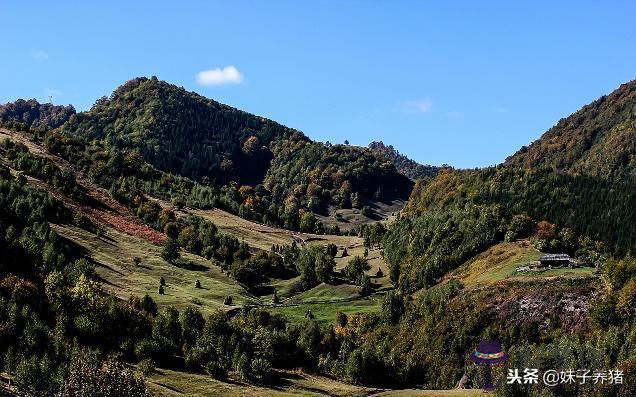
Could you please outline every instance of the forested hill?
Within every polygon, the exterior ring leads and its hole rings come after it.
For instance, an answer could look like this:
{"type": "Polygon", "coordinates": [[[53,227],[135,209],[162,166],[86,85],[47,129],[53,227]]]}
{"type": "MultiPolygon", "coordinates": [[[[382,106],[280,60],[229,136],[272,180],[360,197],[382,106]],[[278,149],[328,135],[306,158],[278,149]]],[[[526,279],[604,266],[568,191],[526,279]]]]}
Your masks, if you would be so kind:
{"type": "Polygon", "coordinates": [[[385,157],[393,163],[398,171],[412,180],[416,180],[423,177],[433,177],[437,175],[441,167],[421,164],[409,158],[401,153],[391,145],[386,145],[381,141],[375,141],[370,143],[368,147],[375,153],[385,157]]]}
{"type": "Polygon", "coordinates": [[[0,106],[0,122],[6,124],[10,124],[19,129],[27,128],[47,130],[59,127],[75,114],[75,110],[73,106],[57,106],[49,103],[45,104],[41,104],[34,99],[26,100],[20,99],[12,103],[8,103],[0,106]]]}
{"type": "Polygon", "coordinates": [[[75,115],[62,127],[61,131],[82,136],[89,139],[106,139],[122,147],[138,148],[145,159],[159,169],[194,179],[208,178],[223,181],[237,178],[243,181],[251,182],[263,177],[270,158],[266,148],[271,141],[300,133],[262,117],[256,116],[217,102],[155,78],[142,78],[130,80],[115,90],[109,98],[103,97],[88,111],[75,115]]]}
{"type": "Polygon", "coordinates": [[[524,148],[501,165],[478,170],[442,170],[433,180],[419,180],[414,189],[401,219],[394,223],[387,234],[385,254],[392,268],[391,276],[403,289],[412,290],[435,284],[440,277],[486,249],[502,241],[541,235],[539,245],[547,252],[565,252],[594,262],[600,252],[620,256],[636,251],[636,162],[636,83],[632,82],[620,87],[617,91],[584,107],[578,112],[562,120],[528,148],[524,148]]]}
{"type": "Polygon", "coordinates": [[[0,122],[10,129],[24,130],[31,129],[47,131],[39,138],[46,141],[48,150],[98,175],[114,174],[118,176],[111,180],[101,180],[103,187],[113,191],[120,191],[122,182],[119,173],[122,156],[132,156],[161,172],[187,178],[215,191],[206,201],[207,205],[217,205],[244,218],[274,226],[319,233],[338,233],[340,225],[350,231],[352,224],[332,225],[329,231],[314,215],[331,216],[339,209],[348,209],[361,215],[363,223],[385,218],[390,213],[382,210],[388,206],[375,206],[376,202],[395,203],[407,199],[414,183],[398,172],[392,160],[367,148],[316,142],[312,141],[301,132],[262,117],[250,114],[157,79],[144,77],[130,80],[115,90],[110,96],[99,99],[89,111],[76,113],[73,108],[20,100],[0,108],[0,122]],[[106,166],[111,172],[103,172],[106,166]]]}
{"type": "Polygon", "coordinates": [[[525,168],[535,168],[541,166],[546,166],[557,169],[574,171],[601,177],[636,177],[636,80],[622,85],[609,95],[602,97],[566,118],[560,120],[557,125],[546,132],[528,147],[523,147],[506,161],[506,165],[519,166],[525,168]]]}

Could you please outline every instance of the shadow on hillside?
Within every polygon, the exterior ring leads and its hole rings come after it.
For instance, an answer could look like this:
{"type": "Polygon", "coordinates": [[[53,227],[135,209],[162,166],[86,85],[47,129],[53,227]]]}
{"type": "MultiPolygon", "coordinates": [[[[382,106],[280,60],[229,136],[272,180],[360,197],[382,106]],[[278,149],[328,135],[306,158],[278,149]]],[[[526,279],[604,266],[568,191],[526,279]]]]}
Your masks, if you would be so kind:
{"type": "Polygon", "coordinates": [[[195,263],[191,261],[177,261],[172,264],[175,266],[182,269],[194,271],[203,271],[210,270],[208,267],[195,263]]]}
{"type": "Polygon", "coordinates": [[[112,210],[112,208],[111,208],[104,203],[89,195],[89,193],[85,187],[81,187],[83,196],[80,201],[84,204],[94,209],[106,211],[108,210],[112,210]]]}

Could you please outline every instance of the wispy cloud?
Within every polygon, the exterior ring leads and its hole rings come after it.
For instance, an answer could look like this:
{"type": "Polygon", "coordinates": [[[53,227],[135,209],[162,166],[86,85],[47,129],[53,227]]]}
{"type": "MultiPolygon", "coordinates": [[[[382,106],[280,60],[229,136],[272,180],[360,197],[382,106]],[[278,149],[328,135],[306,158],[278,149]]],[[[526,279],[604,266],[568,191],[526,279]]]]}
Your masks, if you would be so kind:
{"type": "Polygon", "coordinates": [[[231,84],[241,84],[244,79],[243,75],[234,65],[231,65],[221,68],[220,67],[199,72],[196,76],[197,83],[203,86],[217,86],[231,84]]]}
{"type": "Polygon", "coordinates": [[[507,113],[508,111],[509,110],[501,106],[496,105],[498,106],[493,106],[493,108],[492,108],[495,112],[502,113],[507,113]]]}
{"type": "Polygon", "coordinates": [[[424,113],[428,112],[432,109],[433,103],[430,98],[423,98],[425,99],[408,101],[404,102],[401,108],[404,111],[410,113],[424,113]]]}
{"type": "Polygon", "coordinates": [[[31,52],[31,57],[36,60],[44,60],[49,58],[49,56],[47,52],[40,50],[36,50],[31,52]]]}

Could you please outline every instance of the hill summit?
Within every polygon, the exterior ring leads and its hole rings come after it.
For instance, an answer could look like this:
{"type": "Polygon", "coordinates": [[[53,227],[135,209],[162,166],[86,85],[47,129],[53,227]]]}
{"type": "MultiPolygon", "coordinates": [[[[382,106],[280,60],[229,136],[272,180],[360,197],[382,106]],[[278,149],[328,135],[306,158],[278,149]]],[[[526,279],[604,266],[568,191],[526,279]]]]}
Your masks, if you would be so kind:
{"type": "Polygon", "coordinates": [[[267,119],[244,112],[155,78],[140,77],[127,82],[115,90],[110,97],[103,97],[87,112],[79,113],[63,126],[62,131],[91,139],[107,139],[120,146],[138,148],[145,159],[159,169],[196,179],[204,177],[225,180],[235,177],[251,180],[256,172],[261,179],[270,157],[258,150],[275,139],[297,135],[304,137],[301,133],[267,119]]]}
{"type": "Polygon", "coordinates": [[[507,159],[504,164],[526,168],[546,166],[561,170],[573,171],[601,177],[636,177],[636,79],[621,86],[610,94],[602,97],[569,116],[560,120],[557,124],[546,132],[536,141],[527,147],[523,147],[516,153],[507,159]]]}
{"type": "Polygon", "coordinates": [[[105,147],[138,152],[144,160],[160,171],[185,177],[219,189],[227,209],[246,218],[291,229],[322,230],[312,218],[312,213],[330,217],[338,209],[349,209],[365,218],[365,222],[384,218],[387,214],[376,203],[381,202],[390,203],[407,199],[414,183],[399,173],[391,159],[363,147],[314,142],[301,132],[265,118],[244,112],[155,78],[140,77],[127,82],[115,90],[110,96],[99,99],[89,111],[74,114],[57,130],[64,135],[78,137],[88,142],[96,142],[105,147]],[[299,227],[304,215],[306,227],[299,227]]]}

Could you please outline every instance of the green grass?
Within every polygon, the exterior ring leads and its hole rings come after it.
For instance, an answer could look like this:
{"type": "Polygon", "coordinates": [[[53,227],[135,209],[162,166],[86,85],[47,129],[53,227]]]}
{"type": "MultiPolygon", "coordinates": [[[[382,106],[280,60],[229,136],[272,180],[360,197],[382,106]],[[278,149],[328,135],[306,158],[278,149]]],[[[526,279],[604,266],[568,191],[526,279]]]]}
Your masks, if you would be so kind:
{"type": "MultiPolygon", "coordinates": [[[[213,222],[221,232],[230,234],[246,242],[251,246],[268,252],[273,244],[279,245],[290,244],[293,239],[305,241],[309,244],[316,244],[325,245],[332,243],[339,247],[339,252],[336,258],[336,269],[341,269],[345,267],[354,255],[363,256],[364,252],[363,239],[356,236],[343,236],[321,235],[293,232],[288,230],[267,226],[249,221],[219,209],[205,210],[188,210],[188,212],[200,216],[213,222]],[[342,250],[346,246],[349,255],[342,258],[342,250]]],[[[382,257],[379,249],[371,249],[367,258],[371,269],[366,273],[374,277],[379,267],[384,272],[384,277],[373,279],[380,288],[391,288],[388,266],[382,257]]],[[[281,296],[285,296],[286,291],[291,285],[285,280],[278,286],[271,284],[278,289],[281,296]]]]}
{"type": "MultiPolygon", "coordinates": [[[[300,276],[298,276],[288,279],[274,279],[270,281],[267,285],[271,287],[276,289],[278,296],[283,299],[288,298],[294,295],[295,293],[294,289],[297,283],[300,282],[300,276]]],[[[265,301],[272,296],[270,295],[266,296],[263,296],[264,301],[265,301]]]]}
{"type": "MultiPolygon", "coordinates": [[[[205,314],[220,309],[224,310],[245,304],[258,304],[262,301],[248,292],[209,261],[198,256],[182,252],[182,260],[200,266],[202,270],[189,270],[168,264],[160,257],[161,247],[136,237],[107,228],[102,237],[72,225],[51,225],[60,235],[74,242],[84,249],[89,257],[97,263],[97,273],[104,281],[103,286],[109,292],[125,300],[132,295],[140,297],[148,293],[156,301],[160,307],[173,306],[179,310],[187,306],[195,306],[205,314]],[[159,296],[158,291],[160,277],[164,277],[166,281],[165,294],[159,296]],[[223,300],[228,295],[233,297],[234,306],[223,306],[223,300]],[[141,266],[135,266],[133,262],[134,257],[141,257],[141,266]],[[202,289],[193,288],[197,279],[201,281],[202,289]]],[[[281,312],[292,321],[302,321],[307,310],[311,310],[319,322],[329,322],[334,320],[336,311],[342,311],[349,314],[371,312],[379,312],[381,308],[382,296],[358,299],[358,287],[346,284],[334,285],[323,284],[293,297],[284,305],[270,308],[274,311],[281,312]],[[332,301],[327,303],[317,302],[332,301]]],[[[291,287],[296,280],[276,280],[271,284],[284,292],[290,293],[291,287]]],[[[264,296],[263,301],[268,302],[264,296]]]]}
{"type": "Polygon", "coordinates": [[[364,313],[379,313],[382,307],[383,295],[375,295],[365,299],[358,299],[354,300],[328,303],[310,303],[292,304],[272,307],[269,310],[283,314],[287,319],[293,322],[303,322],[307,310],[311,310],[314,315],[317,322],[324,323],[335,322],[336,312],[340,311],[348,315],[364,313]]]}
{"type": "Polygon", "coordinates": [[[97,263],[97,273],[104,281],[103,286],[109,292],[124,299],[132,295],[141,296],[148,294],[161,306],[173,306],[180,310],[189,305],[195,306],[205,314],[220,309],[229,309],[223,303],[224,298],[229,295],[233,297],[234,304],[257,303],[258,300],[225,274],[221,273],[221,269],[202,257],[182,252],[182,260],[200,266],[202,270],[189,270],[166,263],[160,256],[162,247],[148,242],[142,239],[119,232],[113,229],[106,229],[105,235],[99,236],[71,225],[52,225],[57,232],[85,249],[89,257],[97,263]],[[158,295],[159,280],[161,276],[166,279],[165,295],[158,295]],[[133,263],[133,257],[141,257],[141,265],[136,267],[133,263]],[[193,288],[197,279],[201,282],[201,289],[193,288]]]}
{"type": "Polygon", "coordinates": [[[348,284],[332,285],[323,283],[307,291],[305,291],[293,297],[290,301],[297,303],[301,302],[306,303],[334,301],[341,301],[347,299],[353,299],[358,297],[360,288],[356,286],[348,284]]]}
{"type": "Polygon", "coordinates": [[[295,232],[284,229],[272,227],[249,221],[219,209],[215,209],[209,210],[200,210],[188,209],[187,211],[193,214],[200,216],[213,222],[218,228],[222,232],[234,235],[239,239],[245,241],[252,247],[268,251],[271,249],[272,244],[282,245],[286,244],[290,244],[293,239],[306,241],[311,244],[320,244],[325,245],[331,241],[340,247],[362,245],[362,239],[354,236],[340,236],[320,235],[295,232]]]}
{"type": "Polygon", "coordinates": [[[572,278],[581,277],[595,277],[595,269],[592,267],[582,267],[578,268],[558,268],[546,270],[542,272],[536,273],[522,273],[517,277],[528,277],[532,278],[541,277],[568,277],[572,278]]]}
{"type": "MultiPolygon", "coordinates": [[[[205,314],[220,309],[224,310],[245,304],[258,304],[262,301],[251,294],[209,261],[198,256],[182,252],[182,260],[201,266],[202,270],[189,270],[168,264],[160,257],[161,247],[141,239],[108,228],[102,237],[72,225],[51,225],[59,234],[77,244],[85,250],[89,257],[97,263],[97,273],[103,280],[103,286],[109,292],[123,299],[134,295],[139,297],[148,294],[155,299],[160,307],[173,306],[179,310],[187,306],[195,306],[205,314]],[[159,280],[160,276],[166,279],[165,295],[158,295],[159,280]],[[234,306],[223,306],[223,299],[229,295],[233,297],[234,306]],[[134,257],[141,257],[141,266],[135,266],[133,262],[134,257]],[[197,279],[201,281],[202,289],[193,288],[197,279]]],[[[342,311],[348,314],[381,311],[382,296],[357,299],[358,287],[345,284],[335,286],[323,284],[294,297],[285,305],[269,308],[282,313],[292,321],[302,321],[307,310],[311,310],[319,322],[329,322],[334,320],[336,311],[342,311]],[[318,301],[333,301],[329,303],[315,303],[318,301]]],[[[277,288],[284,287],[290,289],[296,279],[278,281],[277,288]]]]}
{"type": "Polygon", "coordinates": [[[526,272],[520,273],[515,270],[525,264],[538,260],[544,254],[539,251],[528,241],[518,241],[520,242],[500,243],[490,248],[467,262],[446,277],[458,278],[465,286],[476,286],[510,280],[519,280],[552,277],[594,277],[594,269],[588,267],[572,269],[566,268],[552,269],[540,272],[526,272]]]}

